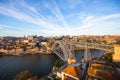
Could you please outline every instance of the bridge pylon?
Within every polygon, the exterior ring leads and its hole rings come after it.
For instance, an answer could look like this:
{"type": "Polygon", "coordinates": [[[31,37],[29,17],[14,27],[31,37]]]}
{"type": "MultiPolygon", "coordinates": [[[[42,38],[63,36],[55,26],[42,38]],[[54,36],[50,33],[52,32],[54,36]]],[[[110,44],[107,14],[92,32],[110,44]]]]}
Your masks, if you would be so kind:
{"type": "Polygon", "coordinates": [[[84,52],[84,57],[86,62],[91,60],[91,54],[90,49],[86,48],[88,47],[86,45],[84,52]]]}

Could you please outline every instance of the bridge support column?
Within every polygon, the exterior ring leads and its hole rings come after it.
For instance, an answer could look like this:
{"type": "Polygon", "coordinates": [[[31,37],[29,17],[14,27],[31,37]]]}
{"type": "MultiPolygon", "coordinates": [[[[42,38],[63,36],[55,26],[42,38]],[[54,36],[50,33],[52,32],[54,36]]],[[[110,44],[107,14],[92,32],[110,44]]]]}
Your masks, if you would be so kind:
{"type": "Polygon", "coordinates": [[[86,62],[91,60],[91,55],[90,50],[86,47],[84,51],[84,57],[86,62]]]}

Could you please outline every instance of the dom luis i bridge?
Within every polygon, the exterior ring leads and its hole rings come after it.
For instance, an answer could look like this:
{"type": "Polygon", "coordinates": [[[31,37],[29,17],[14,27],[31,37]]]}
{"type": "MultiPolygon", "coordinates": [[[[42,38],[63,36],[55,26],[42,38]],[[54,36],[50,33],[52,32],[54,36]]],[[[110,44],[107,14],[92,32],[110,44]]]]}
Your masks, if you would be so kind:
{"type": "Polygon", "coordinates": [[[52,47],[53,53],[54,53],[62,59],[63,61],[68,62],[69,59],[73,59],[76,60],[74,52],[74,48],[78,48],[77,47],[85,49],[84,50],[84,57],[86,61],[88,61],[92,58],[91,57],[90,49],[94,49],[103,50],[107,52],[113,52],[114,50],[114,46],[113,45],[101,44],[93,43],[89,43],[85,42],[87,43],[79,42],[65,41],[55,41],[52,47]]]}

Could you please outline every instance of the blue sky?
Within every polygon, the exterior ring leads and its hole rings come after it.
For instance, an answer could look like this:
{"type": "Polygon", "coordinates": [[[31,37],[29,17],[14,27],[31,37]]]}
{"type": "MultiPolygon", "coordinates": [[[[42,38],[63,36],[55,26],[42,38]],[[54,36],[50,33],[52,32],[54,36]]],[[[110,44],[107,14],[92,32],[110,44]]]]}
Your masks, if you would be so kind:
{"type": "Polygon", "coordinates": [[[68,35],[113,35],[120,35],[120,0],[0,0],[0,36],[17,36],[32,35],[36,34],[38,35],[49,36],[68,35]]]}

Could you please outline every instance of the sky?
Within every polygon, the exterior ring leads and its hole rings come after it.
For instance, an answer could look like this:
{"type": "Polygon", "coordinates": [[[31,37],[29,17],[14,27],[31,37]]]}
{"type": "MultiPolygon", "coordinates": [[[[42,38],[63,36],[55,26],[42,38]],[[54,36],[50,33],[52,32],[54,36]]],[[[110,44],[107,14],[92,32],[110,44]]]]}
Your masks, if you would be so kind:
{"type": "Polygon", "coordinates": [[[0,0],[0,36],[16,36],[33,35],[50,36],[69,35],[120,35],[120,0],[0,0]]]}

